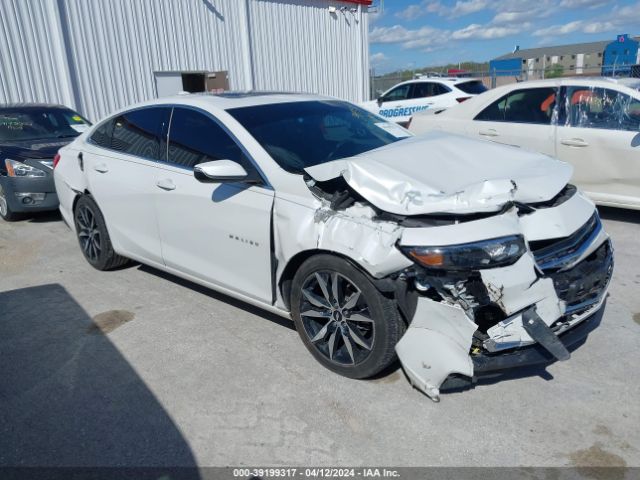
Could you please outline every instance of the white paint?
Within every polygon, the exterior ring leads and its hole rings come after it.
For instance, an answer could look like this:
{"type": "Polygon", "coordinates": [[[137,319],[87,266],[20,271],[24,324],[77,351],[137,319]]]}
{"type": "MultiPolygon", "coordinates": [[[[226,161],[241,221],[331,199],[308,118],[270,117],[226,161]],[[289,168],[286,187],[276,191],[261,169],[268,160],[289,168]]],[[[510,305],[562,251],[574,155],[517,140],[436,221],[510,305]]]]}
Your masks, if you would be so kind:
{"type": "Polygon", "coordinates": [[[435,400],[439,401],[439,387],[450,374],[455,373],[473,377],[473,363],[469,356],[472,336],[477,327],[466,315],[460,307],[442,304],[425,298],[419,298],[415,318],[396,347],[396,351],[406,373],[413,385],[435,400]]]}

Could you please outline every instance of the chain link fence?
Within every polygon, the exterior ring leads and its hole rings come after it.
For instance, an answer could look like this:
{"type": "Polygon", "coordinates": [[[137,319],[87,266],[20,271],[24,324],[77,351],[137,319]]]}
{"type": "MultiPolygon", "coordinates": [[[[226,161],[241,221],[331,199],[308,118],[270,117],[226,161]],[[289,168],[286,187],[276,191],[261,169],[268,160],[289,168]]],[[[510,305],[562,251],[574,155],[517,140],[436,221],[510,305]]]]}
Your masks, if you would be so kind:
{"type": "MultiPolygon", "coordinates": [[[[486,70],[466,71],[462,75],[458,74],[453,76],[478,79],[489,89],[504,85],[531,80],[572,76],[598,77],[603,75],[603,69],[606,76],[611,77],[640,77],[640,65],[619,65],[608,67],[598,67],[569,69],[552,65],[546,68],[538,68],[524,69],[518,72],[510,71],[491,71],[486,70]]],[[[404,81],[422,77],[450,77],[445,73],[439,73],[424,71],[405,71],[384,75],[370,75],[370,99],[376,99],[393,86],[404,81]]]]}

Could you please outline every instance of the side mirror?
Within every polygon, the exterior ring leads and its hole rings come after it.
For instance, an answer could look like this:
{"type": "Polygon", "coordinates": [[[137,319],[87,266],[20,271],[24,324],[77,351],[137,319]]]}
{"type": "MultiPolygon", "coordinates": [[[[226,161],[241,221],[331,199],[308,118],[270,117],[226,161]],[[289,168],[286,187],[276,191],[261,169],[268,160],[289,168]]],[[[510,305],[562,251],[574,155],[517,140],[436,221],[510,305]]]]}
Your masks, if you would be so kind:
{"type": "Polygon", "coordinates": [[[240,182],[248,180],[249,175],[245,169],[239,164],[231,160],[216,160],[195,165],[194,170],[194,177],[201,182],[206,183],[221,183],[240,182]]]}
{"type": "Polygon", "coordinates": [[[377,98],[377,102],[378,106],[381,106],[384,102],[383,98],[382,96],[377,98]]]}

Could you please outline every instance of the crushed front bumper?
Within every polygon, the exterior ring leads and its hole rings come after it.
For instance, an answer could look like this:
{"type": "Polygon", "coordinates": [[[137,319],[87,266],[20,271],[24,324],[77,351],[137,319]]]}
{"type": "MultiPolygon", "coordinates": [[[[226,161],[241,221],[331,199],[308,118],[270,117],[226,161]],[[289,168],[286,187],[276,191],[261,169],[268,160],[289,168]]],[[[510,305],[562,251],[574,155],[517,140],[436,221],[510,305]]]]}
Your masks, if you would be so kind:
{"type": "Polygon", "coordinates": [[[437,402],[440,390],[472,385],[479,378],[516,367],[545,364],[569,358],[570,352],[598,325],[613,270],[613,248],[595,213],[585,225],[566,238],[574,242],[556,242],[563,253],[555,258],[563,260],[546,266],[533,251],[511,266],[473,272],[463,277],[445,276],[444,280],[421,278],[423,286],[429,279],[443,299],[439,301],[426,295],[418,297],[416,310],[407,332],[395,347],[406,374],[414,386],[437,402]],[[483,319],[481,313],[488,305],[503,317],[482,328],[483,319]]]}

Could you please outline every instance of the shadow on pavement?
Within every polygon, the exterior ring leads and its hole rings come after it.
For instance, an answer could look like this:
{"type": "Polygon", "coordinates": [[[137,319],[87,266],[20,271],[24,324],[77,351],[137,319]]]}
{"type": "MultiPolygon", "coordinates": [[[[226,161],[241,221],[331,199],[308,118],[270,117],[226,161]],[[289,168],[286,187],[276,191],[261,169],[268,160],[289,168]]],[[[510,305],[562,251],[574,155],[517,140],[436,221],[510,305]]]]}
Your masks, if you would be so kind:
{"type": "Polygon", "coordinates": [[[62,217],[59,211],[55,210],[56,211],[34,212],[30,213],[23,216],[19,221],[25,221],[31,223],[46,223],[62,221],[62,217]]]}
{"type": "Polygon", "coordinates": [[[281,326],[294,330],[295,328],[293,321],[287,319],[265,310],[211,289],[168,273],[143,264],[139,264],[139,269],[144,272],[149,273],[164,279],[198,292],[216,300],[226,303],[244,311],[264,318],[281,326]]]}
{"type": "Polygon", "coordinates": [[[0,293],[0,467],[36,466],[41,467],[154,467],[158,478],[198,478],[195,458],[187,442],[168,414],[136,372],[104,333],[98,332],[91,318],[59,284],[51,284],[0,293]],[[183,467],[177,476],[169,467],[183,467]]]}

